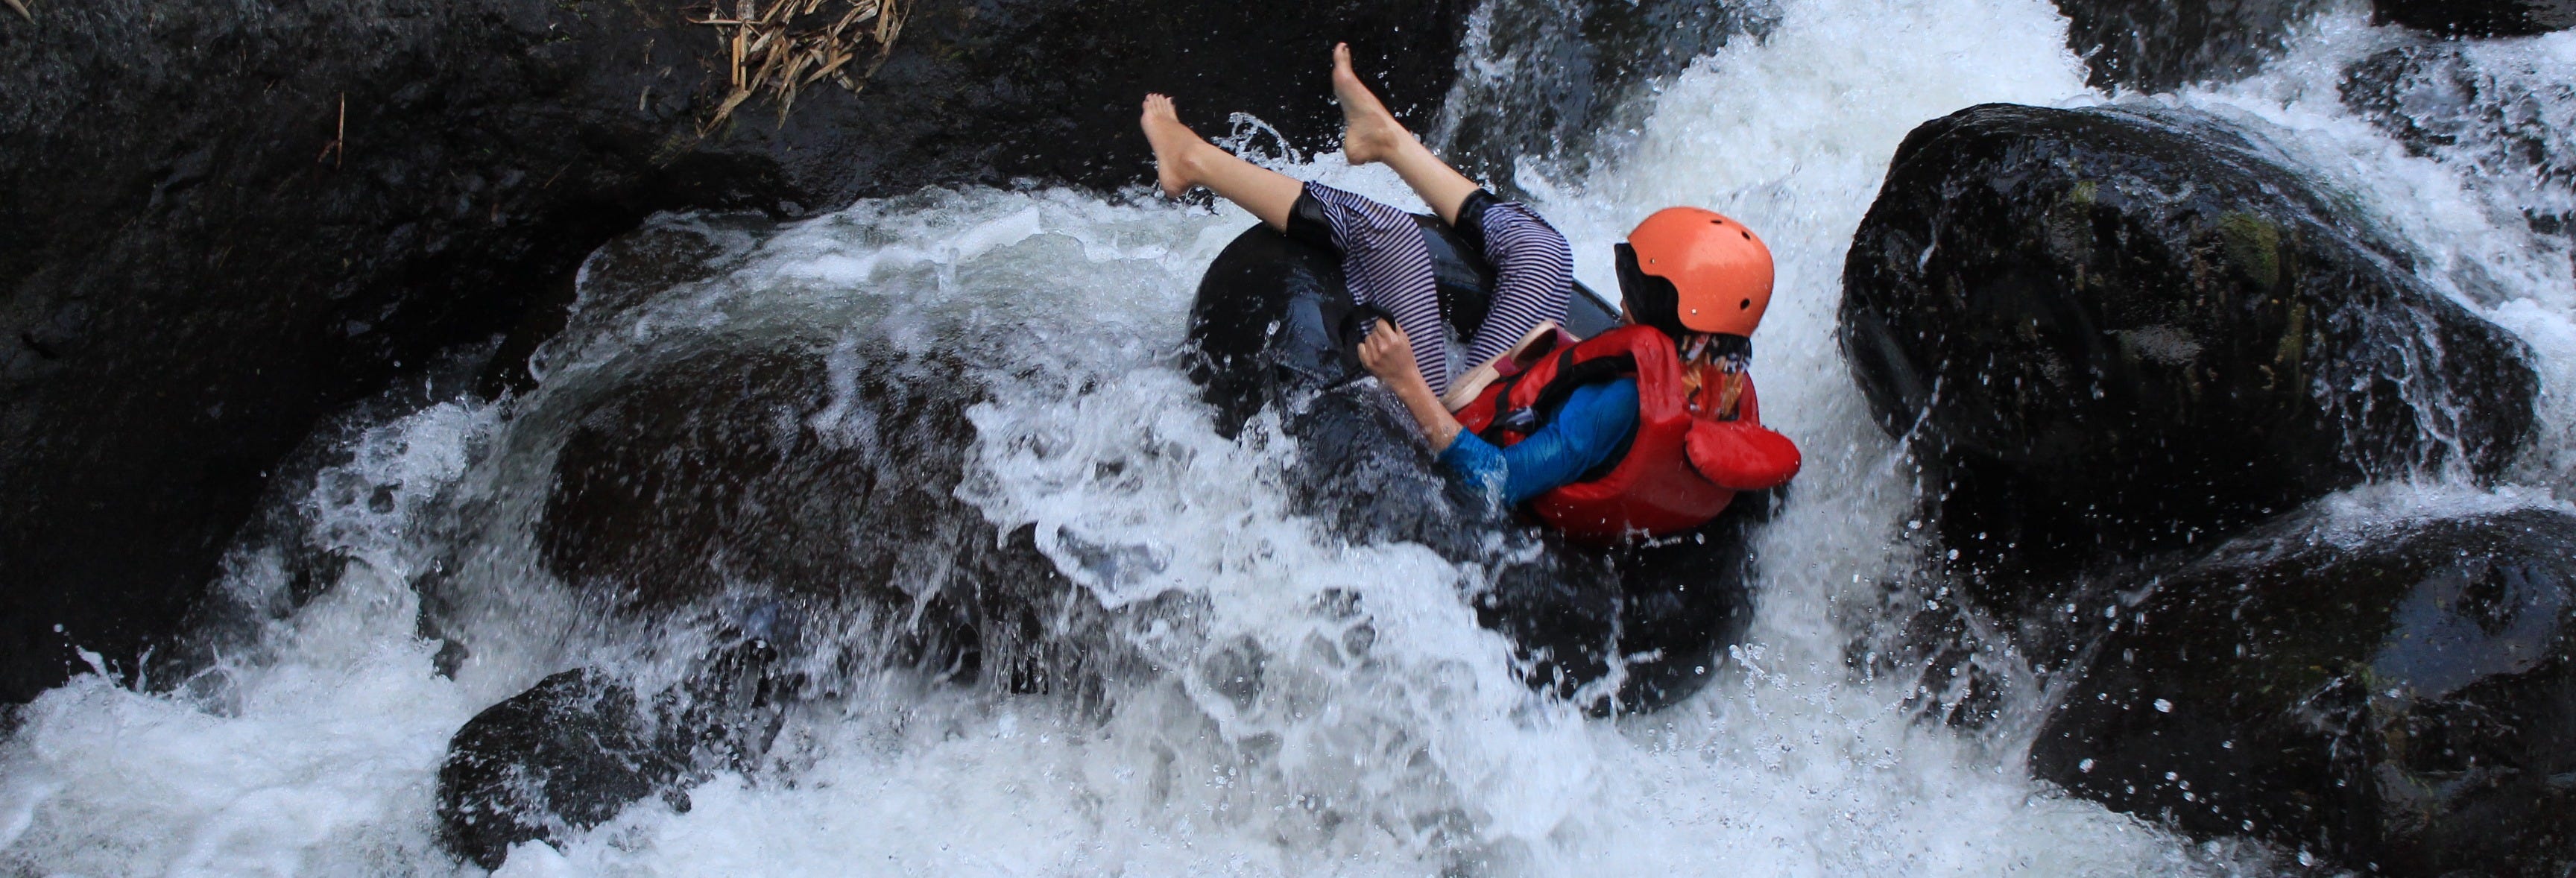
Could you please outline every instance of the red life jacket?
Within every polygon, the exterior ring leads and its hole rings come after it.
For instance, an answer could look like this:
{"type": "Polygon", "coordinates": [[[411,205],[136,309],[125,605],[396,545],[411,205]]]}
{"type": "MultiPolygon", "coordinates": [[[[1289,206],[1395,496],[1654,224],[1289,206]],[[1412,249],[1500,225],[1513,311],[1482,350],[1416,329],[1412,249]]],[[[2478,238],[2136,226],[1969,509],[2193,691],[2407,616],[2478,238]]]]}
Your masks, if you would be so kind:
{"type": "Polygon", "coordinates": [[[1757,401],[1748,375],[1743,377],[1734,418],[1722,417],[1716,388],[1702,388],[1697,412],[1672,339],[1657,328],[1627,325],[1569,345],[1564,335],[1508,357],[1507,373],[1455,414],[1462,426],[1500,448],[1517,443],[1546,426],[1543,419],[1580,386],[1631,376],[1638,384],[1639,424],[1626,445],[1577,481],[1545,492],[1529,502],[1532,513],[1571,536],[1597,542],[1687,532],[1713,519],[1725,509],[1737,491],[1769,489],[1786,483],[1800,469],[1800,453],[1786,437],[1759,426],[1757,401]]]}

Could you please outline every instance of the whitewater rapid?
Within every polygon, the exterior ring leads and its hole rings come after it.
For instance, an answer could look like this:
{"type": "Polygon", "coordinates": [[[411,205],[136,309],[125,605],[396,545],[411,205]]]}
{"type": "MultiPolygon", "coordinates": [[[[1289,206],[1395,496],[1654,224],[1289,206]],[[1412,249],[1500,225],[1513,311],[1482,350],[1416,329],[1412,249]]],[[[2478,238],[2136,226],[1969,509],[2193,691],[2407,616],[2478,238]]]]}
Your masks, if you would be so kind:
{"type": "MultiPolygon", "coordinates": [[[[285,520],[235,550],[218,594],[256,612],[199,679],[129,688],[86,674],[28,705],[0,752],[0,862],[25,875],[467,874],[433,840],[435,775],[450,735],[477,711],[569,666],[607,666],[648,687],[673,680],[706,631],[596,620],[537,563],[529,532],[566,419],[642,365],[713,346],[793,342],[846,376],[866,351],[908,362],[950,356],[985,393],[964,412],[975,437],[954,494],[1001,532],[1029,526],[1039,549],[1119,626],[1111,634],[1151,672],[1112,682],[1097,704],[867,677],[792,711],[767,768],[696,786],[685,811],[651,798],[561,845],[521,845],[499,874],[1430,875],[2177,875],[2270,873],[2285,854],[2239,843],[2195,843],[2032,782],[2020,762],[2040,693],[2023,693],[1996,725],[1968,731],[1916,720],[1909,674],[1872,674],[1861,659],[1928,597],[1900,587],[1921,551],[1912,463],[1871,421],[1832,339],[1845,248],[1900,139],[1917,124],[1976,103],[2176,102],[2274,125],[2284,149],[2424,252],[2426,277],[2533,344],[2544,383],[2540,439],[2500,490],[2424,483],[2367,489],[2336,500],[2361,518],[2564,502],[2576,495],[2576,309],[2565,240],[2532,232],[2464,158],[2414,155],[2342,107],[2335,86],[2349,62],[2403,38],[2344,8],[2325,13],[2253,79],[2146,98],[2092,91],[2047,0],[1780,0],[1775,23],[1640,97],[1642,124],[1565,177],[1531,161],[1512,182],[1571,239],[1582,280],[1613,290],[1608,247],[1643,213],[1676,202],[1717,208],[1760,229],[1779,259],[1777,296],[1757,342],[1766,421],[1805,449],[1807,465],[1781,514],[1761,532],[1755,623],[1702,694],[1668,711],[1605,722],[1538,698],[1513,677],[1509,644],[1480,626],[1458,590],[1481,574],[1416,545],[1351,543],[1293,509],[1281,476],[1300,456],[1272,423],[1221,439],[1182,369],[1184,321],[1201,270],[1250,219],[1241,211],[1047,189],[924,191],[781,227],[737,217],[661,216],[652,240],[690,242],[669,282],[641,283],[594,256],[569,328],[538,355],[536,388],[501,401],[406,389],[420,404],[367,406],[316,438],[279,504],[285,520]],[[446,634],[474,645],[460,664],[420,627],[428,575],[475,596],[446,634]],[[1271,657],[1262,694],[1232,698],[1200,671],[1244,642],[1271,657]],[[351,559],[326,581],[297,585],[292,556],[319,549],[351,559]],[[1355,595],[1370,635],[1355,647],[1356,623],[1317,607],[1355,595]]],[[[1418,208],[1391,173],[1288,152],[1268,159],[1287,172],[1418,208]]],[[[876,437],[862,410],[834,410],[779,426],[858,442],[876,437]]],[[[2565,33],[2494,49],[2567,71],[2565,33]]],[[[1465,76],[1528,75],[1525,58],[1477,57],[1465,76]]]]}

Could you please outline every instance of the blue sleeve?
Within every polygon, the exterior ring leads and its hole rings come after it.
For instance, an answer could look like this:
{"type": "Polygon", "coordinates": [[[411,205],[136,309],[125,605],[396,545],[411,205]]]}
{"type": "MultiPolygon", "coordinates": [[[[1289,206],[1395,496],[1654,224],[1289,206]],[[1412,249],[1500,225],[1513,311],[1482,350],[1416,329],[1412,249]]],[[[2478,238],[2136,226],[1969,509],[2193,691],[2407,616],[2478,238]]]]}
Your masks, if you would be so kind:
{"type": "Polygon", "coordinates": [[[1539,432],[1503,450],[1463,431],[1441,457],[1441,462],[1456,476],[1489,497],[1498,496],[1505,505],[1518,505],[1547,491],[1576,481],[1582,474],[1604,462],[1636,430],[1638,398],[1634,379],[1624,379],[1578,388],[1539,432]]]}
{"type": "Polygon", "coordinates": [[[1500,501],[1507,482],[1508,465],[1502,451],[1474,434],[1462,430],[1439,457],[1439,462],[1450,472],[1451,476],[1489,500],[1500,501]]]}

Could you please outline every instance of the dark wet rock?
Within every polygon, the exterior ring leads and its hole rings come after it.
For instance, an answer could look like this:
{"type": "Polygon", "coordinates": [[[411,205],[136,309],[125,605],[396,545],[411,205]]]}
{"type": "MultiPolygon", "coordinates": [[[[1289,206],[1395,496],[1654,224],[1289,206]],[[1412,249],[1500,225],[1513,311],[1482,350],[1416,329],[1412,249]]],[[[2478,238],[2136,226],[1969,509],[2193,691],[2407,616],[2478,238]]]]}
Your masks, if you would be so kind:
{"type": "MultiPolygon", "coordinates": [[[[440,783],[440,822],[449,849],[490,869],[514,842],[562,839],[654,796],[685,810],[687,789],[717,771],[739,771],[759,783],[768,745],[797,704],[845,694],[854,680],[901,672],[916,685],[977,686],[1092,705],[1112,674],[1135,674],[1119,644],[1102,635],[1104,611],[1039,552],[1030,526],[1002,533],[954,495],[977,437],[962,413],[981,391],[956,360],[906,357],[881,348],[768,337],[697,340],[554,382],[515,422],[496,455],[528,454],[529,445],[551,445],[551,475],[532,534],[540,564],[601,616],[651,627],[709,625],[736,645],[702,657],[673,690],[649,697],[598,671],[568,671],[485,711],[456,735],[440,783]]],[[[454,650],[470,654],[472,633],[494,626],[473,590],[432,574],[419,581],[429,634],[452,633],[454,650]]],[[[633,277],[613,272],[584,287],[609,306],[633,277]]],[[[686,279],[690,271],[675,267],[647,283],[686,279]]],[[[463,517],[481,521],[491,510],[467,507],[463,517]]],[[[1255,655],[1248,686],[1260,684],[1255,655]]]]}
{"type": "Polygon", "coordinates": [[[1907,138],[1848,255],[1839,339],[1881,426],[1909,439],[1926,469],[1943,541],[1971,568],[2018,566],[2063,573],[2109,557],[2197,540],[2371,477],[2453,466],[2484,475],[2500,468],[2531,432],[2536,381],[2522,342],[2430,289],[2410,272],[2406,257],[2243,135],[2210,120],[2107,109],[2063,110],[1987,104],[1923,125],[1907,138]]]}
{"type": "MultiPolygon", "coordinates": [[[[779,634],[783,650],[828,652],[859,667],[906,666],[958,685],[987,684],[1024,692],[1081,688],[1111,651],[1084,656],[1068,632],[1097,621],[1097,602],[1063,601],[1075,589],[1036,548],[1027,527],[1005,536],[955,493],[976,437],[963,409],[981,394],[955,361],[862,352],[837,376],[824,349],[708,349],[620,374],[617,386],[583,407],[557,453],[536,540],[545,567],[559,579],[624,616],[647,619],[690,618],[689,608],[768,606],[795,625],[779,634]]],[[[441,596],[433,616],[472,606],[471,596],[441,596]]]]}
{"type": "Polygon", "coordinates": [[[1737,0],[1494,0],[1484,7],[1484,41],[1469,48],[1477,54],[1440,129],[1453,160],[1476,176],[1508,186],[1514,162],[1531,157],[1570,164],[1579,172],[1602,138],[1617,142],[1635,129],[1651,106],[1645,95],[1686,70],[1694,60],[1717,53],[1735,39],[1761,39],[1776,23],[1776,10],[1767,4],[1737,0]]]}
{"type": "Polygon", "coordinates": [[[498,869],[512,844],[541,839],[549,842],[608,820],[634,802],[674,789],[688,766],[687,750],[669,737],[630,687],[584,669],[552,675],[531,689],[484,710],[457,732],[439,774],[439,818],[444,845],[486,869],[498,869]]]}
{"type": "Polygon", "coordinates": [[[2377,19],[2448,36],[2492,37],[2541,34],[2576,27],[2576,0],[2374,0],[2377,19]]]}
{"type": "MultiPolygon", "coordinates": [[[[1673,703],[1704,686],[1718,650],[1738,640],[1749,621],[1750,531],[1768,515],[1768,495],[1743,495],[1724,517],[1691,534],[1608,551],[1566,544],[1459,490],[1439,472],[1409,415],[1357,366],[1347,324],[1352,305],[1334,254],[1257,227],[1244,233],[1210,265],[1193,308],[1190,337],[1198,355],[1192,370],[1222,429],[1231,434],[1264,409],[1278,413],[1281,431],[1299,442],[1299,466],[1289,486],[1301,510],[1332,522],[1334,532],[1357,543],[1414,541],[1456,562],[1484,566],[1491,578],[1469,597],[1483,624],[1512,638],[1526,660],[1530,685],[1603,711],[1646,710],[1673,703]],[[1597,685],[1618,673],[1617,685],[1597,685]]],[[[1566,323],[1580,333],[1596,333],[1615,324],[1615,314],[1587,291],[1578,291],[1566,323]]],[[[1473,260],[1473,250],[1450,246],[1444,260],[1473,260]]],[[[1444,268],[1453,279],[1478,276],[1470,266],[1444,268]]]]}
{"type": "Polygon", "coordinates": [[[1595,713],[1655,710],[1681,701],[1707,685],[1724,649],[1740,642],[1751,621],[1750,587],[1758,571],[1750,541],[1757,527],[1768,521],[1773,497],[1767,493],[1742,493],[1719,518],[1692,532],[1608,550],[1567,544],[1548,536],[1545,553],[1531,561],[1494,564],[1492,586],[1471,596],[1480,623],[1511,638],[1528,664],[1527,680],[1534,688],[1578,701],[1595,713]],[[1599,685],[1616,672],[1618,686],[1599,685]]]}
{"type": "Polygon", "coordinates": [[[1052,180],[1107,187],[1145,181],[1148,155],[1132,132],[1136,96],[1149,88],[1173,92],[1192,121],[1211,126],[1231,111],[1255,113],[1304,146],[1324,143],[1334,129],[1324,62],[1331,40],[1350,39],[1398,108],[1426,119],[1450,81],[1467,5],[1463,0],[1258,4],[1076,0],[919,0],[893,55],[859,95],[826,85],[805,90],[783,125],[765,100],[754,100],[708,138],[697,129],[724,95],[711,32],[683,20],[683,5],[540,0],[302,0],[281,4],[31,2],[32,20],[0,10],[0,279],[0,494],[0,698],[19,701],[62,679],[75,642],[123,664],[167,635],[205,585],[276,462],[324,416],[451,346],[511,330],[594,247],[658,209],[719,208],[797,215],[927,185],[1052,180]]]}
{"type": "Polygon", "coordinates": [[[883,370],[857,370],[837,387],[824,350],[774,349],[718,349],[690,354],[619,377],[618,387],[579,412],[557,455],[537,540],[549,570],[576,588],[615,595],[641,608],[664,608],[745,585],[781,594],[855,598],[890,589],[892,598],[939,593],[946,582],[895,582],[893,570],[939,570],[933,558],[955,552],[961,527],[981,519],[952,495],[975,437],[962,411],[977,395],[953,362],[890,360],[883,370]]]}
{"type": "MultiPolygon", "coordinates": [[[[1131,651],[1101,634],[1111,616],[1039,549],[1032,525],[1002,531],[957,494],[978,438],[964,410],[984,397],[980,383],[953,357],[900,354],[887,342],[752,335],[696,340],[555,380],[535,409],[520,412],[495,454],[525,459],[544,495],[529,530],[538,563],[582,603],[584,624],[715,628],[767,639],[792,665],[836,669],[820,688],[896,669],[928,683],[1089,698],[1104,678],[1130,672],[1131,651]]],[[[479,586],[433,572],[420,579],[425,632],[471,655],[478,632],[512,630],[517,604],[490,601],[479,586]]],[[[490,508],[469,504],[452,510],[462,528],[504,527],[490,508]]],[[[633,278],[607,272],[584,287],[612,300],[633,278]]],[[[512,537],[487,533],[446,538],[460,547],[512,537]]],[[[432,566],[459,570],[459,558],[432,566]]]]}
{"type": "Polygon", "coordinates": [[[631,686],[595,670],[563,671],[477,714],[453,736],[437,779],[440,840],[449,850],[487,869],[499,868],[512,845],[535,839],[553,843],[609,820],[631,804],[658,796],[678,810],[688,809],[687,789],[716,769],[753,770],[780,728],[782,704],[793,682],[774,673],[775,650],[755,639],[715,652],[684,686],[646,702],[631,686]]]}
{"type": "Polygon", "coordinates": [[[2057,7],[2069,19],[2068,44],[2089,66],[2088,82],[2097,88],[2163,92],[2196,82],[2229,80],[2250,74],[2279,53],[2294,30],[2326,4],[2318,0],[2057,0],[2057,7]]]}
{"type": "Polygon", "coordinates": [[[2405,144],[2410,153],[2438,158],[2473,172],[2484,188],[2504,195],[2536,232],[2576,237],[2576,91],[2563,82],[2564,70],[2546,55],[2529,54],[2512,47],[2444,42],[2402,46],[2372,55],[2348,70],[2341,91],[2344,104],[2405,144]]]}
{"type": "Polygon", "coordinates": [[[2165,576],[2122,603],[2089,671],[2069,687],[2031,749],[2031,772],[2078,795],[2203,836],[2255,835],[2371,873],[2559,876],[2576,866],[2576,515],[2537,509],[2364,527],[2301,513],[2264,526],[2165,576]]]}

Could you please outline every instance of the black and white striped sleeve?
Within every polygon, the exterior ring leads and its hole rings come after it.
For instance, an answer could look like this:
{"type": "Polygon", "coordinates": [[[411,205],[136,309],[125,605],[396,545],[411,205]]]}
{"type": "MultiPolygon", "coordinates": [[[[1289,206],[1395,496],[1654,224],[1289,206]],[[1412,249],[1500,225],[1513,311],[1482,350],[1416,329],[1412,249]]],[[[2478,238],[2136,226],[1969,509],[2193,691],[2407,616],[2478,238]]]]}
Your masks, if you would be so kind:
{"type": "Polygon", "coordinates": [[[1489,314],[1470,344],[1465,366],[1470,369],[1503,354],[1541,322],[1563,322],[1572,290],[1572,257],[1567,240],[1543,219],[1519,202],[1486,201],[1471,220],[1463,216],[1461,226],[1472,226],[1471,236],[1480,237],[1486,257],[1497,273],[1489,314]]]}

